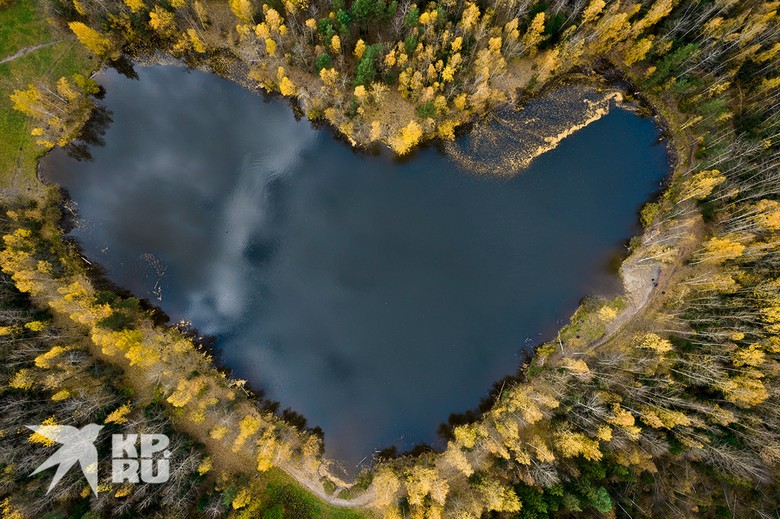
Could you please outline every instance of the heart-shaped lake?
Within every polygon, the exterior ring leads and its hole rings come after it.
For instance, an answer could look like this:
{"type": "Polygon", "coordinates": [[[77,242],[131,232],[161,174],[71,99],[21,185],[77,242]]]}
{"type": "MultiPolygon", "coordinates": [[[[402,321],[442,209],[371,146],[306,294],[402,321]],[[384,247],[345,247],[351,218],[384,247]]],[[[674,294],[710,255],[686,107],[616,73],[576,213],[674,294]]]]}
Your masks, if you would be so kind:
{"type": "MultiPolygon", "coordinates": [[[[584,295],[617,291],[617,277],[608,273],[609,261],[638,230],[638,208],[656,191],[667,170],[666,152],[651,121],[619,108],[570,137],[518,175],[504,179],[465,172],[449,155],[427,148],[404,162],[361,154],[305,121],[296,121],[285,102],[267,101],[215,76],[174,67],[139,68],[137,81],[108,70],[99,76],[113,120],[105,135],[105,146],[90,148],[94,161],[78,162],[57,149],[44,160],[45,177],[66,187],[78,207],[79,225],[73,232],[89,258],[106,267],[110,280],[161,306],[175,320],[189,320],[200,332],[216,335],[223,365],[324,430],[327,455],[354,465],[379,448],[435,441],[437,426],[451,414],[475,407],[495,381],[516,371],[523,352],[551,335],[584,295]]],[[[497,147],[511,149],[523,137],[504,132],[497,147]]]]}

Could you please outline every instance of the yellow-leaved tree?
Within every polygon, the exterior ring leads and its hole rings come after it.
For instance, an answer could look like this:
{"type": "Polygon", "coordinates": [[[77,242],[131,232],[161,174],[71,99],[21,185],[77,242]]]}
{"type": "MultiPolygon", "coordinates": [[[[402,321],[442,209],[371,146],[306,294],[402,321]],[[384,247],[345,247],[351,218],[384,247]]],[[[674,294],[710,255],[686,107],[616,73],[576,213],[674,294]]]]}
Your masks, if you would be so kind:
{"type": "Polygon", "coordinates": [[[398,492],[401,486],[400,480],[389,467],[383,467],[378,470],[373,479],[372,486],[375,497],[374,503],[380,508],[385,508],[395,504],[398,492]]]}
{"type": "Polygon", "coordinates": [[[395,152],[400,155],[404,155],[410,151],[420,140],[423,134],[422,128],[420,126],[416,121],[411,121],[408,125],[401,130],[400,133],[393,137],[390,143],[395,152]]]}
{"type": "Polygon", "coordinates": [[[109,54],[112,49],[112,42],[108,37],[83,23],[75,21],[68,24],[71,30],[83,45],[96,55],[101,56],[105,56],[109,54]]]}
{"type": "Polygon", "coordinates": [[[229,6],[234,15],[243,23],[248,24],[253,22],[253,8],[250,0],[229,0],[229,6]]]}

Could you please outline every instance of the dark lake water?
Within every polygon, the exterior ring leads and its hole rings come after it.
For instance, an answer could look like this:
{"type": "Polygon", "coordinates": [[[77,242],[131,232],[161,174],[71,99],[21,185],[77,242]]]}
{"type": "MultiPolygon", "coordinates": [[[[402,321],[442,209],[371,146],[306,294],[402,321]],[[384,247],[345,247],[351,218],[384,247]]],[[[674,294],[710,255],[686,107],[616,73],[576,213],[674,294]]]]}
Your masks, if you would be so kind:
{"type": "Polygon", "coordinates": [[[474,408],[496,380],[515,372],[523,352],[551,335],[584,295],[616,291],[617,277],[608,273],[610,260],[637,231],[637,210],[657,189],[667,170],[666,152],[651,121],[619,108],[572,136],[510,180],[471,174],[442,152],[427,148],[405,162],[357,154],[330,134],[295,118],[285,102],[265,100],[215,76],[174,67],[138,68],[139,80],[131,80],[107,70],[98,77],[108,93],[102,103],[113,113],[103,147],[91,147],[92,161],[78,162],[58,149],[43,160],[45,177],[67,188],[78,209],[79,225],[73,232],[89,258],[106,267],[110,280],[161,306],[175,320],[188,320],[202,332],[215,335],[224,365],[325,431],[326,454],[353,466],[376,450],[394,444],[403,449],[436,439],[437,426],[451,414],[474,408]]]}

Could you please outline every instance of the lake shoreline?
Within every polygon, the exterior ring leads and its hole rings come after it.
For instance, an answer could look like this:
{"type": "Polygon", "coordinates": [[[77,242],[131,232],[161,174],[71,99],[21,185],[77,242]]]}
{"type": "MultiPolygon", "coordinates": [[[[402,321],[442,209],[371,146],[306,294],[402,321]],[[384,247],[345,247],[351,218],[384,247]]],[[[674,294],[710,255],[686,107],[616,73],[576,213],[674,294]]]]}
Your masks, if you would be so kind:
{"type": "MultiPolygon", "coordinates": [[[[592,82],[602,86],[605,78],[594,69],[586,73],[576,72],[559,77],[546,84],[542,90],[571,82],[592,82]]],[[[198,66],[194,67],[227,79],[257,94],[266,99],[285,96],[273,91],[268,91],[248,83],[239,76],[218,74],[202,63],[198,66]]],[[[646,103],[656,124],[665,132],[669,132],[670,137],[679,137],[679,133],[672,130],[672,126],[668,124],[664,118],[660,116],[660,111],[656,111],[656,106],[648,96],[640,95],[640,106],[646,103]]],[[[310,122],[317,127],[324,126],[333,137],[348,145],[358,153],[367,153],[366,149],[354,146],[336,127],[327,121],[318,120],[310,122]]],[[[679,154],[671,152],[675,150],[667,146],[671,174],[666,177],[669,184],[679,167],[679,154]]],[[[161,54],[158,50],[157,54],[159,61],[155,60],[151,63],[165,64],[180,63],[180,60],[161,54]]],[[[467,135],[480,116],[476,115],[472,121],[458,128],[456,135],[467,135]]],[[[441,141],[437,138],[427,140],[415,148],[415,150],[439,146],[441,141]]],[[[511,377],[514,381],[525,380],[527,368],[522,365],[518,365],[519,377],[511,377]]],[[[289,98],[285,98],[293,111],[299,116],[304,116],[297,103],[292,102],[289,98]]],[[[527,96],[529,101],[537,97],[536,93],[527,96]]],[[[621,75],[618,82],[628,78],[621,75]]],[[[663,193],[666,188],[661,188],[658,193],[663,193]]],[[[534,347],[534,352],[542,346],[534,347]]],[[[613,65],[615,72],[620,70],[613,65]]],[[[235,62],[241,62],[236,57],[235,62]]],[[[318,492],[321,498],[324,496],[318,492]]],[[[407,160],[405,157],[400,160],[407,160]]],[[[482,414],[476,419],[479,420],[482,414]]],[[[613,80],[608,80],[609,84],[613,80]]],[[[41,158],[38,163],[40,166],[41,158]]]]}
{"type": "MultiPolygon", "coordinates": [[[[224,369],[226,365],[225,365],[220,358],[215,358],[216,364],[222,369],[224,369]]],[[[520,363],[512,369],[516,373],[520,372],[522,367],[522,363],[520,363]]],[[[489,400],[491,392],[495,391],[488,390],[485,394],[489,400]]],[[[510,380],[514,381],[521,380],[515,377],[514,377],[510,380]]],[[[266,401],[264,407],[266,407],[270,404],[266,401]]],[[[582,297],[589,297],[587,293],[582,297]]],[[[554,334],[554,332],[551,332],[551,338],[554,334]]],[[[256,391],[258,395],[262,392],[256,391]]],[[[555,328],[559,327],[556,324],[555,328]]],[[[462,411],[466,413],[468,411],[462,411]]],[[[588,292],[591,294],[593,292],[588,292]]]]}

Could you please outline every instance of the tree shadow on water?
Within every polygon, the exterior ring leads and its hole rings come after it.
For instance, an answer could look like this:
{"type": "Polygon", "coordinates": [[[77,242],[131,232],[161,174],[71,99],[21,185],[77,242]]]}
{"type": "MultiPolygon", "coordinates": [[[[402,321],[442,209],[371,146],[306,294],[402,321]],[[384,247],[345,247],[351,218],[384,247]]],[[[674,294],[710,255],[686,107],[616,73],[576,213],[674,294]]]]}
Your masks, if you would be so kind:
{"type": "Polygon", "coordinates": [[[90,118],[82,128],[74,140],[64,147],[68,156],[79,161],[91,161],[93,158],[90,151],[92,148],[105,146],[105,141],[104,136],[107,129],[113,121],[112,112],[103,106],[97,105],[94,109],[90,118]]]}
{"type": "Polygon", "coordinates": [[[120,74],[132,80],[139,80],[139,77],[137,73],[134,68],[132,61],[122,54],[120,57],[114,60],[110,60],[108,63],[108,66],[116,70],[120,74]]]}

